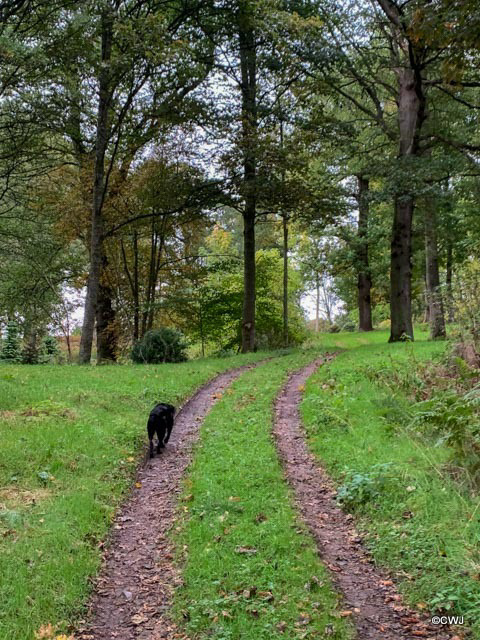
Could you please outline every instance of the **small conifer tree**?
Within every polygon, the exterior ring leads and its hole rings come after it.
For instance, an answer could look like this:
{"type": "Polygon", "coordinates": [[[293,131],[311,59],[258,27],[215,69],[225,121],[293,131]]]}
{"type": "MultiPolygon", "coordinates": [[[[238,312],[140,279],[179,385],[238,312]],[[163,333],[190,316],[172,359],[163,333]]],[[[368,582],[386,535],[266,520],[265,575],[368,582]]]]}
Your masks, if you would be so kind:
{"type": "Polygon", "coordinates": [[[22,357],[19,333],[19,328],[17,322],[12,320],[7,323],[7,334],[2,346],[0,353],[0,359],[5,362],[17,363],[21,362],[22,357]]]}
{"type": "Polygon", "coordinates": [[[41,350],[40,363],[52,363],[59,354],[59,349],[57,340],[54,336],[50,335],[46,335],[42,341],[41,350]]]}

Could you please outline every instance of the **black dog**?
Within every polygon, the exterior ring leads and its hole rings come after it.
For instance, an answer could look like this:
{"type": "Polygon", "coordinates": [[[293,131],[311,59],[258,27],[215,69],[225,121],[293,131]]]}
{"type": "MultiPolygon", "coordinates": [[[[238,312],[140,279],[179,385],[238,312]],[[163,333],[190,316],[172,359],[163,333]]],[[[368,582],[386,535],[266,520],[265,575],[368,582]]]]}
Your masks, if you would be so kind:
{"type": "Polygon", "coordinates": [[[153,445],[153,437],[156,432],[158,438],[157,449],[157,453],[161,453],[161,450],[169,440],[174,421],[175,407],[169,404],[163,403],[158,403],[151,412],[148,419],[147,428],[150,446],[150,458],[153,458],[154,454],[153,445]]]}

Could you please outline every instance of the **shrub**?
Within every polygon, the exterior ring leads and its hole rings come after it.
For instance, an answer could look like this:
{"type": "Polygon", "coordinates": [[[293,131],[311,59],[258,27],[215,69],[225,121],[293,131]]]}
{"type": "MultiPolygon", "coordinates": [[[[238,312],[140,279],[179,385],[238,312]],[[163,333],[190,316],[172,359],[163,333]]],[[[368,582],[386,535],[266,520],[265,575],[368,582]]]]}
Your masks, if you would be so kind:
{"type": "Polygon", "coordinates": [[[7,325],[7,334],[0,353],[0,359],[7,362],[16,363],[21,362],[22,357],[18,324],[14,321],[9,321],[7,325]]]}
{"type": "Polygon", "coordinates": [[[336,501],[348,510],[352,511],[374,500],[380,493],[384,487],[389,476],[388,474],[391,467],[391,463],[375,464],[368,472],[358,472],[350,470],[347,471],[345,480],[343,485],[338,488],[336,501]]]}
{"type": "Polygon", "coordinates": [[[134,345],[132,352],[132,359],[135,363],[150,364],[155,364],[167,362],[181,362],[187,360],[186,350],[188,346],[184,336],[180,331],[170,328],[163,328],[161,329],[148,331],[139,342],[134,345]]]}
{"type": "Polygon", "coordinates": [[[59,356],[60,352],[57,340],[54,336],[46,335],[42,341],[39,362],[43,364],[53,362],[59,356]]]}

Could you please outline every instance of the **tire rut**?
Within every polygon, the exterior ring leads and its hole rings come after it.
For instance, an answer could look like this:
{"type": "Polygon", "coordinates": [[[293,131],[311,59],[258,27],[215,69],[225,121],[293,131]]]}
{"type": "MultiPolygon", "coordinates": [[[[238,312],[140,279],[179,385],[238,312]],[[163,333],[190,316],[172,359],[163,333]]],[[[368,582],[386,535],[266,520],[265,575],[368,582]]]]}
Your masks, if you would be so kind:
{"type": "Polygon", "coordinates": [[[298,407],[302,397],[303,385],[318,367],[335,356],[329,355],[290,375],[286,384],[276,399],[273,433],[288,483],[293,487],[296,505],[302,517],[316,540],[318,552],[331,574],[333,582],[344,597],[344,605],[351,611],[359,640],[399,640],[425,638],[432,640],[447,640],[454,637],[446,627],[435,627],[427,620],[405,606],[390,577],[375,568],[354,527],[352,516],[346,514],[336,505],[335,498],[336,492],[331,481],[307,446],[298,407]]]}
{"type": "Polygon", "coordinates": [[[174,524],[179,495],[182,491],[182,480],[192,457],[192,448],[198,437],[200,427],[206,415],[218,398],[220,393],[247,369],[255,367],[255,363],[222,373],[202,387],[186,402],[177,414],[171,440],[162,454],[147,462],[138,472],[134,493],[116,516],[101,572],[95,583],[95,588],[89,603],[87,621],[81,621],[77,630],[79,640],[170,640],[187,638],[168,617],[174,589],[182,584],[182,578],[174,562],[174,549],[168,535],[174,524]]]}

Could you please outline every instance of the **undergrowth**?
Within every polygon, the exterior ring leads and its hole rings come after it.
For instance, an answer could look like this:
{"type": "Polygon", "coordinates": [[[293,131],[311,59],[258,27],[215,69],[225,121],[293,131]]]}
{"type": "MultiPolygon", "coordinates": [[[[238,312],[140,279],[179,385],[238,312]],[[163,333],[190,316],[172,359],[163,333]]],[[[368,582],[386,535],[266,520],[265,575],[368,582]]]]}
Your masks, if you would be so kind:
{"type": "Polygon", "coordinates": [[[480,498],[478,494],[478,422],[479,392],[473,372],[447,357],[445,343],[418,341],[414,343],[378,345],[378,336],[372,335],[372,345],[359,346],[347,345],[353,347],[341,353],[308,381],[302,411],[311,447],[338,484],[338,501],[355,514],[375,561],[396,572],[402,590],[411,604],[432,611],[448,611],[465,616],[465,621],[478,636],[480,632],[480,498]]]}

